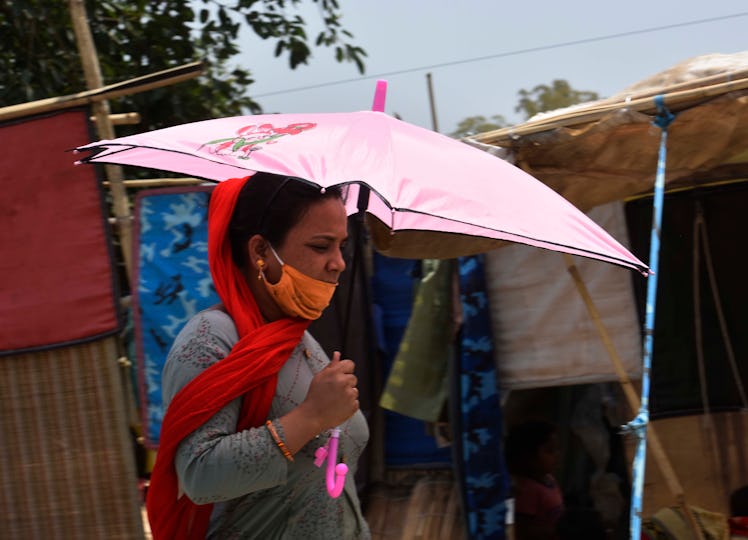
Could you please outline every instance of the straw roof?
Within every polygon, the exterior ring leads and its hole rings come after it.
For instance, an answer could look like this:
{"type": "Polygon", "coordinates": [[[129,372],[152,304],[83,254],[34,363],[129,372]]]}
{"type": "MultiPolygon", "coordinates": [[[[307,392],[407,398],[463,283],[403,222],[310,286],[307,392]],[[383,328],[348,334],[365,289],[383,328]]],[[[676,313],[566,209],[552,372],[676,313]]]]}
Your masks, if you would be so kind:
{"type": "Polygon", "coordinates": [[[687,60],[627,88],[612,97],[538,115],[522,124],[473,136],[465,141],[498,155],[508,158],[584,210],[600,204],[633,196],[651,191],[655,174],[661,130],[652,124],[657,111],[653,97],[662,94],[669,111],[678,114],[669,128],[666,183],[669,188],[701,185],[717,181],[748,178],[748,51],[731,55],[711,54],[687,60]]]}

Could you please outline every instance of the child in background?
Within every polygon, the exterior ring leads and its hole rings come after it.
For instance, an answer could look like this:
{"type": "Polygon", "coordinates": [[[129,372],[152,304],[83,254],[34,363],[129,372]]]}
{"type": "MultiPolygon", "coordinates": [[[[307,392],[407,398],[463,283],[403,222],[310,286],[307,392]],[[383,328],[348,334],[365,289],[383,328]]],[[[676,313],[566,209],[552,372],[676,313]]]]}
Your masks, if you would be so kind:
{"type": "Polygon", "coordinates": [[[556,526],[564,511],[563,496],[553,474],[557,464],[559,449],[556,427],[552,423],[542,420],[531,420],[518,425],[509,431],[505,444],[505,452],[509,471],[512,475],[514,496],[514,528],[516,540],[557,540],[556,526]]]}

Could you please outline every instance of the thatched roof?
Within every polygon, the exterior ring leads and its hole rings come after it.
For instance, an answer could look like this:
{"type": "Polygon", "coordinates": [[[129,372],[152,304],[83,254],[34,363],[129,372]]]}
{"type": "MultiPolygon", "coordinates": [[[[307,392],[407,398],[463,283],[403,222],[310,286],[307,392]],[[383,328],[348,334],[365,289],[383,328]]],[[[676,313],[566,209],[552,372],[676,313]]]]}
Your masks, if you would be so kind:
{"type": "Polygon", "coordinates": [[[669,127],[666,183],[669,188],[748,177],[748,51],[731,55],[714,54],[693,58],[635,84],[608,98],[538,115],[525,123],[473,136],[466,140],[494,153],[506,156],[584,210],[600,204],[652,191],[661,130],[652,124],[656,111],[654,96],[663,95],[665,104],[677,117],[669,127]]]}

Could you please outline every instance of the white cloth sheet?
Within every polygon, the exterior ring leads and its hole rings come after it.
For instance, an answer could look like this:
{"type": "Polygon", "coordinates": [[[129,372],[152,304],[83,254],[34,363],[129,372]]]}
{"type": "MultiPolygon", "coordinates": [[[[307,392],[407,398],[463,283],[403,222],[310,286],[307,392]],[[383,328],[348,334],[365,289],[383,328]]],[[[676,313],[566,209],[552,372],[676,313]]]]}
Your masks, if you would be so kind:
{"type": "MultiPolygon", "coordinates": [[[[486,255],[487,288],[491,312],[495,357],[500,387],[507,389],[517,389],[610,381],[617,380],[612,361],[566,266],[562,254],[517,244],[500,248],[486,255]]],[[[633,380],[641,377],[641,344],[640,329],[633,292],[633,279],[647,279],[637,273],[608,264],[579,257],[573,258],[626,371],[633,380]]],[[[622,201],[594,207],[588,215],[625,246],[629,244],[622,201]]]]}

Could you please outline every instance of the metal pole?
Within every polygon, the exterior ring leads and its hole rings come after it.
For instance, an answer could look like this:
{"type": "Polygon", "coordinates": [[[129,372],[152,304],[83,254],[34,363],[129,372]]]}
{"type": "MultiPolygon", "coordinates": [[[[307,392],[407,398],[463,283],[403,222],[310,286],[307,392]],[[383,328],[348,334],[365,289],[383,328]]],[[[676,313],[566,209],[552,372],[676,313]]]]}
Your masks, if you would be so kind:
{"type": "MultiPolygon", "coordinates": [[[[668,127],[675,117],[665,106],[664,95],[658,95],[653,99],[659,113],[653,122],[662,130],[654,189],[649,265],[652,272],[648,279],[645,316],[641,399],[639,412],[635,418],[624,427],[635,435],[637,442],[632,474],[633,478],[630,513],[630,540],[639,540],[641,528],[643,488],[646,464],[647,432],[649,416],[650,376],[652,364],[660,249],[666,165],[668,127]]],[[[703,535],[685,500],[685,496],[681,495],[678,502],[697,539],[703,540],[703,535]]]]}

